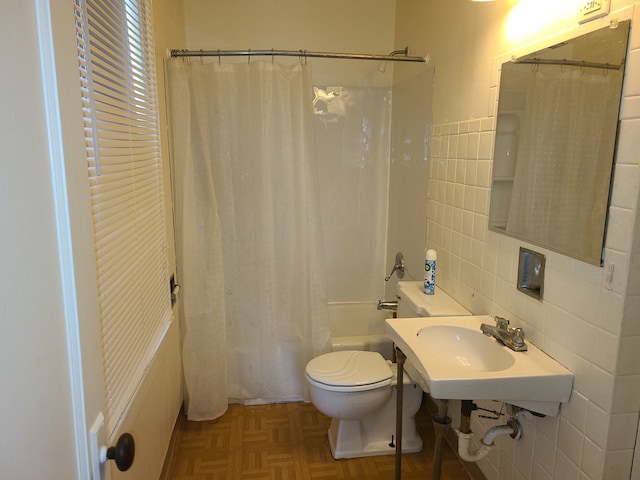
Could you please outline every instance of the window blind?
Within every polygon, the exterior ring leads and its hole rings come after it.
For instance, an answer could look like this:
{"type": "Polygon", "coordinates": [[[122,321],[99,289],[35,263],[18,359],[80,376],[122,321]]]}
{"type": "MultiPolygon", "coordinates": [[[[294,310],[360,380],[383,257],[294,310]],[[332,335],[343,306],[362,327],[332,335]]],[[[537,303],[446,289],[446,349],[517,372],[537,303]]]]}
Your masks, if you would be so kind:
{"type": "Polygon", "coordinates": [[[102,348],[106,406],[105,418],[109,434],[114,432],[137,388],[169,323],[171,313],[167,261],[163,187],[159,135],[156,84],[150,3],[146,0],[74,0],[79,65],[97,268],[97,281],[101,321],[102,348]]]}

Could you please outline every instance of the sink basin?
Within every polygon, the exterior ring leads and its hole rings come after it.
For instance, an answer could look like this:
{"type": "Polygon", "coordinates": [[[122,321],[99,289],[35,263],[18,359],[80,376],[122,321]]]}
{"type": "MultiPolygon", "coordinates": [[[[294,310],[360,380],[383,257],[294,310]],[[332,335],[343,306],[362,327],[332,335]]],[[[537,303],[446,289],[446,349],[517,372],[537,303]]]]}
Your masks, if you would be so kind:
{"type": "Polygon", "coordinates": [[[416,382],[435,399],[493,400],[503,401],[547,415],[557,416],[560,404],[568,401],[572,390],[573,374],[527,340],[528,350],[524,352],[514,352],[491,337],[486,336],[479,330],[482,323],[495,324],[493,317],[485,315],[475,316],[403,318],[386,319],[386,329],[391,338],[407,357],[407,370],[416,382]]]}
{"type": "Polygon", "coordinates": [[[419,330],[417,334],[418,342],[435,356],[451,364],[472,370],[488,372],[504,370],[514,365],[514,359],[503,346],[494,340],[484,335],[480,330],[458,325],[430,325],[419,330]]]}

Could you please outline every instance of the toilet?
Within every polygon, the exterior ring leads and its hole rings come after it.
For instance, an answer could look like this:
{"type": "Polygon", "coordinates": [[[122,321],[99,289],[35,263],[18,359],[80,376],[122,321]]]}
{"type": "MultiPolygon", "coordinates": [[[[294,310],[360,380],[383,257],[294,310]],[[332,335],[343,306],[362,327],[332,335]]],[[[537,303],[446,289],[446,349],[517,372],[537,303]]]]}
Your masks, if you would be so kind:
{"type": "MultiPolygon", "coordinates": [[[[312,403],[322,413],[331,418],[328,438],[332,456],[337,459],[382,455],[395,453],[397,365],[384,359],[379,352],[347,350],[330,352],[314,358],[307,364],[305,371],[312,403]]],[[[398,282],[398,317],[470,315],[468,311],[445,293],[436,288],[436,295],[423,295],[421,288],[422,282],[398,282]]],[[[419,378],[412,365],[407,361],[403,378],[402,453],[414,453],[422,450],[422,441],[416,430],[415,416],[421,406],[423,390],[412,378],[419,378]]]]}
{"type": "MultiPolygon", "coordinates": [[[[385,360],[379,352],[354,350],[327,353],[314,358],[307,365],[305,371],[310,390],[311,401],[318,410],[332,419],[328,433],[328,438],[332,456],[337,459],[391,454],[395,452],[395,436],[397,365],[385,360]]],[[[419,452],[422,448],[422,441],[416,430],[415,415],[419,410],[422,399],[422,390],[408,375],[404,375],[403,406],[403,428],[402,451],[408,453],[419,452]]]]}

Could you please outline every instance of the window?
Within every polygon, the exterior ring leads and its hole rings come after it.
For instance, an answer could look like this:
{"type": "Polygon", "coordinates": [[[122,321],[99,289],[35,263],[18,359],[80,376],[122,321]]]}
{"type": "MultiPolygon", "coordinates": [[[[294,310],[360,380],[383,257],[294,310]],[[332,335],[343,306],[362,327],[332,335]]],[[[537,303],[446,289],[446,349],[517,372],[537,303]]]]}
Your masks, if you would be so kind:
{"type": "Polygon", "coordinates": [[[107,411],[105,415],[109,434],[114,432],[137,388],[170,321],[171,315],[164,208],[153,41],[150,2],[146,0],[74,0],[81,91],[83,101],[86,147],[91,195],[97,270],[97,282],[100,307],[103,363],[107,411]]]}

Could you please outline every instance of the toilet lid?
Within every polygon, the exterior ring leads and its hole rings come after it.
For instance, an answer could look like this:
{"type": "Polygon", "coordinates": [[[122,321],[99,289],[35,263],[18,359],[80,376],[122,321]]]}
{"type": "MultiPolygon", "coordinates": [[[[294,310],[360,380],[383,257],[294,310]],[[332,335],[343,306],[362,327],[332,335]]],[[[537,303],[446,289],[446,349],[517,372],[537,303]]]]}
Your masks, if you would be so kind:
{"type": "Polygon", "coordinates": [[[356,391],[382,387],[390,384],[392,379],[392,371],[384,358],[378,352],[364,351],[339,351],[321,355],[311,360],[307,365],[305,371],[310,382],[321,388],[325,388],[329,390],[345,390],[356,391]]]}

